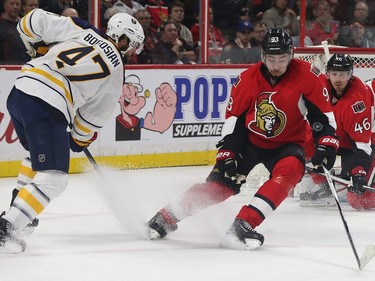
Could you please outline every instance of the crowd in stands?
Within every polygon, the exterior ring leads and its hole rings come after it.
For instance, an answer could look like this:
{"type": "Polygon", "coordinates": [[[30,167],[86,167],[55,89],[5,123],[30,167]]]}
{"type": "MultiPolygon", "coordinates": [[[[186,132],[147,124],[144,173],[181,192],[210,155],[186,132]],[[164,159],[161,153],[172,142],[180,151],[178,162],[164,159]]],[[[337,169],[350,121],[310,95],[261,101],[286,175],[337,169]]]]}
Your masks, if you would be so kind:
{"type": "MultiPolygon", "coordinates": [[[[260,60],[260,45],[265,33],[269,28],[282,27],[286,29],[293,38],[294,46],[299,46],[300,20],[299,0],[211,0],[209,12],[210,25],[208,29],[209,63],[253,63],[260,60]]],[[[127,64],[150,64],[154,63],[191,64],[200,63],[200,30],[199,1],[181,0],[101,0],[101,18],[100,29],[105,32],[107,21],[112,15],[120,12],[132,14],[140,22],[144,29],[146,37],[144,49],[140,55],[129,54],[127,58],[127,64]]],[[[375,0],[307,0],[304,46],[321,45],[321,41],[328,41],[329,44],[349,47],[368,48],[375,48],[375,30],[374,26],[375,10],[375,0]]],[[[0,18],[0,64],[21,64],[29,60],[22,42],[17,33],[16,26],[19,19],[29,11],[37,7],[58,14],[71,17],[79,17],[88,21],[88,0],[0,0],[1,13],[0,18]]]]}

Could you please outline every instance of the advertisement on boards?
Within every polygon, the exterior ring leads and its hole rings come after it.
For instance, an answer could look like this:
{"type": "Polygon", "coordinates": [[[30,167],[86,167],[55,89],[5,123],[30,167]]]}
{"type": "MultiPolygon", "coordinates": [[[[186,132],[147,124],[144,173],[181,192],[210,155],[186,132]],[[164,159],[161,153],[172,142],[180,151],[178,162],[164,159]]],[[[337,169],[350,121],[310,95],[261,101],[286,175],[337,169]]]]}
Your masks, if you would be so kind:
{"type": "MultiPolygon", "coordinates": [[[[139,70],[126,70],[125,77],[125,84],[122,91],[119,95],[118,105],[110,118],[100,131],[98,140],[90,146],[90,151],[97,156],[109,156],[199,151],[205,151],[215,149],[215,144],[220,140],[221,132],[225,117],[225,110],[232,86],[237,76],[244,69],[153,69],[139,70]]],[[[0,148],[2,152],[0,161],[20,160],[27,155],[19,143],[6,108],[6,98],[12,87],[19,71],[1,71],[0,82],[0,148]]],[[[74,153],[72,157],[79,157],[74,153]]]]}

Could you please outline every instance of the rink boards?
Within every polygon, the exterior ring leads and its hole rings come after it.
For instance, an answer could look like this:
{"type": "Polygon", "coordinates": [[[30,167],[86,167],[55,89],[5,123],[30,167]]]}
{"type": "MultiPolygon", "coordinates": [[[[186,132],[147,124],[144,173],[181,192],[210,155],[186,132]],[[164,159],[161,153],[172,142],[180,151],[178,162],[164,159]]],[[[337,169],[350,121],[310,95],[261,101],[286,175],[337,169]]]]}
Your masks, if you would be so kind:
{"type": "MultiPolygon", "coordinates": [[[[99,163],[120,169],[175,166],[205,165],[213,163],[215,150],[215,145],[220,138],[221,132],[225,117],[225,109],[230,95],[231,87],[239,73],[245,69],[246,65],[212,65],[174,66],[153,65],[152,66],[126,66],[125,82],[138,86],[137,98],[145,101],[145,105],[139,109],[138,113],[122,111],[120,102],[100,132],[99,137],[90,147],[91,152],[99,163]],[[170,119],[165,113],[160,113],[160,107],[156,110],[158,101],[156,97],[157,89],[162,87],[165,83],[169,84],[173,92],[168,95],[176,95],[171,99],[176,101],[169,106],[174,107],[174,115],[170,119]],[[160,123],[168,129],[161,132],[146,124],[145,119],[151,114],[154,123],[160,123]],[[126,120],[131,120],[131,124],[126,120]]],[[[28,154],[19,143],[6,108],[6,99],[17,77],[19,70],[0,69],[0,84],[0,177],[16,176],[20,161],[28,154]]],[[[70,172],[80,172],[85,170],[89,164],[84,155],[72,153],[70,172]]],[[[371,78],[371,68],[356,69],[355,73],[363,80],[371,78]]]]}

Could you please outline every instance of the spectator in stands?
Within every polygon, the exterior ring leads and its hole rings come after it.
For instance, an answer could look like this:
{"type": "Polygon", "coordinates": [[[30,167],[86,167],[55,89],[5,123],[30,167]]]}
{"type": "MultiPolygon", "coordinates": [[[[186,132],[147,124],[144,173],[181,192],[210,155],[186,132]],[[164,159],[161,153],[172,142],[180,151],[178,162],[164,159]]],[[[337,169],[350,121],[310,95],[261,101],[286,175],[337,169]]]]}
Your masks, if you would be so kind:
{"type": "Polygon", "coordinates": [[[64,10],[63,10],[61,15],[63,16],[70,17],[75,17],[79,18],[79,15],[77,10],[73,8],[67,7],[68,8],[64,8],[64,10]]]}
{"type": "Polygon", "coordinates": [[[0,15],[0,64],[22,64],[31,59],[26,53],[26,49],[22,41],[16,28],[17,24],[20,19],[21,5],[21,0],[4,0],[3,5],[4,12],[0,15]]]}
{"type": "Polygon", "coordinates": [[[177,25],[171,21],[167,21],[161,24],[159,31],[160,33],[160,41],[156,44],[152,53],[152,57],[153,63],[158,64],[190,64],[195,62],[196,58],[195,53],[193,49],[188,49],[192,47],[181,39],[178,38],[178,34],[177,25]]]}
{"type": "Polygon", "coordinates": [[[253,31],[251,36],[250,43],[252,48],[257,47],[261,47],[262,42],[267,31],[267,27],[265,23],[261,20],[259,21],[254,22],[253,27],[253,31]]]}
{"type": "Polygon", "coordinates": [[[375,43],[367,38],[366,35],[366,29],[368,25],[368,21],[364,18],[354,18],[352,22],[351,23],[351,27],[352,33],[351,31],[352,37],[353,42],[352,40],[353,45],[349,47],[368,48],[375,48],[375,43]]]}
{"type": "Polygon", "coordinates": [[[364,18],[354,18],[350,25],[340,27],[337,43],[335,44],[348,47],[367,48],[371,48],[375,47],[375,43],[366,37],[366,29],[368,25],[368,21],[364,18]]]}
{"type": "Polygon", "coordinates": [[[149,12],[145,9],[141,9],[134,13],[133,15],[139,22],[142,26],[144,31],[145,38],[144,43],[144,47],[141,53],[137,56],[137,60],[138,64],[148,64],[152,63],[152,53],[156,43],[157,43],[156,30],[155,30],[150,26],[151,22],[151,17],[149,12]]]}
{"type": "Polygon", "coordinates": [[[168,7],[168,13],[170,21],[173,21],[176,25],[178,29],[179,35],[179,37],[184,39],[187,43],[193,46],[193,39],[192,34],[188,27],[182,24],[182,22],[184,19],[185,8],[184,4],[180,1],[177,0],[172,2],[171,3],[168,7]]]}
{"type": "Polygon", "coordinates": [[[354,15],[355,18],[361,18],[359,17],[366,18],[368,21],[369,12],[369,8],[366,2],[364,1],[358,1],[355,6],[353,15],[354,15]]]}
{"type": "Polygon", "coordinates": [[[105,19],[108,19],[113,15],[117,13],[127,13],[131,15],[132,15],[137,11],[144,8],[141,4],[135,1],[129,0],[117,0],[119,1],[115,2],[111,8],[108,8],[104,14],[105,19]]]}
{"type": "Polygon", "coordinates": [[[37,0],[23,0],[21,1],[22,9],[21,16],[23,16],[27,14],[30,11],[34,9],[39,7],[39,1],[37,0]]]}
{"type": "Polygon", "coordinates": [[[299,31],[299,24],[296,13],[291,9],[287,7],[288,0],[274,0],[272,7],[264,12],[262,19],[268,28],[283,28],[292,36],[297,36],[299,31]]]}
{"type": "Polygon", "coordinates": [[[259,61],[260,57],[260,49],[256,48],[256,51],[251,48],[250,40],[253,29],[252,24],[248,21],[239,21],[236,31],[236,36],[235,40],[230,42],[224,46],[222,52],[220,61],[224,64],[237,64],[252,63],[256,61],[259,61]]]}
{"type": "Polygon", "coordinates": [[[313,22],[308,25],[306,31],[306,35],[310,37],[314,45],[321,45],[321,42],[326,40],[329,44],[333,44],[333,42],[337,39],[339,27],[339,22],[333,20],[331,13],[331,7],[326,0],[320,0],[314,8],[314,14],[316,18],[313,22]]]}
{"type": "MultiPolygon", "coordinates": [[[[221,56],[222,48],[224,43],[224,39],[220,29],[214,26],[213,21],[214,23],[214,16],[212,8],[209,8],[210,25],[209,28],[208,32],[209,56],[209,62],[214,63],[218,63],[220,60],[220,54],[221,56]]],[[[198,23],[194,24],[190,29],[192,34],[193,40],[195,46],[200,46],[200,31],[199,16],[195,17],[197,18],[198,23]]]]}
{"type": "Polygon", "coordinates": [[[364,18],[368,21],[368,25],[366,28],[366,37],[372,41],[374,41],[375,39],[375,35],[374,18],[369,16],[369,9],[368,4],[364,1],[360,1],[356,3],[353,15],[355,19],[356,18],[364,18]]]}

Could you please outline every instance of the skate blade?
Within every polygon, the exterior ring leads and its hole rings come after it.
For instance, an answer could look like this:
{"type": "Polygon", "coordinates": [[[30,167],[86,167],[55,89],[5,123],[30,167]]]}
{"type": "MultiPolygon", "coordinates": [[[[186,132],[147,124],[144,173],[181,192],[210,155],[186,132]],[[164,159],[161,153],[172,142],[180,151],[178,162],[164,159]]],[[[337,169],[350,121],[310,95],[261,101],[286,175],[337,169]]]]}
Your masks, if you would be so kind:
{"type": "Polygon", "coordinates": [[[332,196],[332,198],[328,198],[315,200],[301,200],[299,204],[301,207],[308,208],[336,208],[336,204],[333,198],[332,196]]]}
{"type": "Polygon", "coordinates": [[[18,232],[20,235],[25,236],[31,235],[35,230],[35,227],[30,227],[26,226],[26,227],[19,231],[18,232]]]}
{"type": "Polygon", "coordinates": [[[259,240],[255,239],[245,239],[245,244],[246,250],[254,250],[260,247],[261,246],[261,242],[259,240]]]}
{"type": "Polygon", "coordinates": [[[3,254],[16,254],[24,252],[26,248],[26,244],[24,241],[20,240],[16,240],[10,239],[12,240],[6,240],[2,246],[0,246],[0,253],[3,254]]]}
{"type": "Polygon", "coordinates": [[[16,232],[23,236],[25,236],[26,234],[26,236],[30,235],[35,231],[36,227],[37,226],[26,225],[28,226],[26,226],[22,229],[16,232]]]}
{"type": "Polygon", "coordinates": [[[153,240],[160,239],[160,235],[156,230],[149,228],[149,232],[148,235],[150,240],[153,240]]]}
{"type": "Polygon", "coordinates": [[[231,234],[227,234],[227,237],[220,243],[219,247],[224,248],[239,250],[249,250],[251,251],[256,249],[261,246],[261,242],[259,240],[255,239],[245,239],[245,242],[241,242],[235,235],[231,234]]]}

